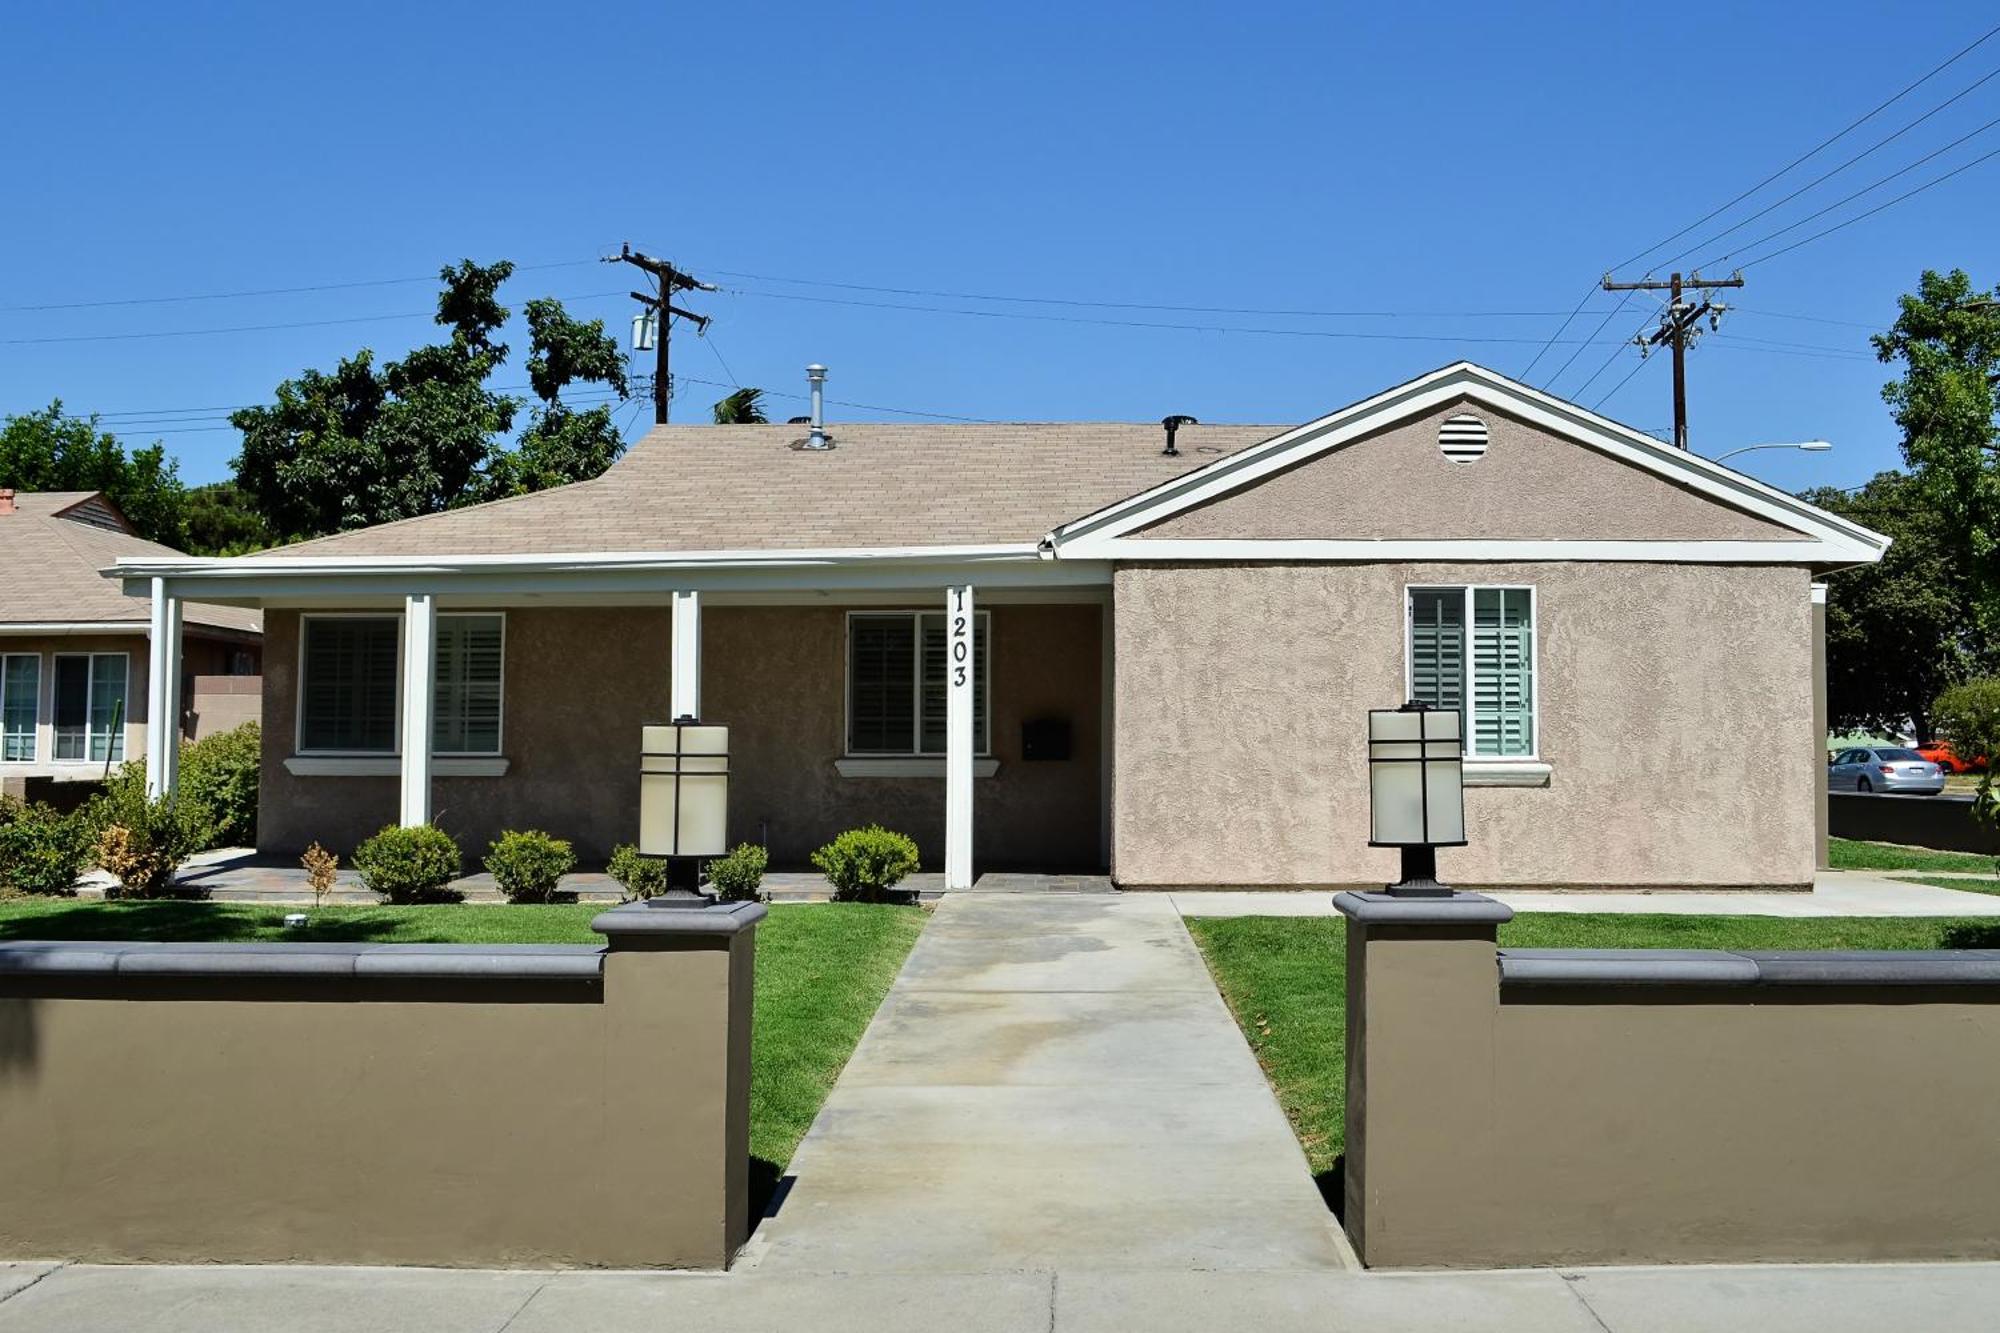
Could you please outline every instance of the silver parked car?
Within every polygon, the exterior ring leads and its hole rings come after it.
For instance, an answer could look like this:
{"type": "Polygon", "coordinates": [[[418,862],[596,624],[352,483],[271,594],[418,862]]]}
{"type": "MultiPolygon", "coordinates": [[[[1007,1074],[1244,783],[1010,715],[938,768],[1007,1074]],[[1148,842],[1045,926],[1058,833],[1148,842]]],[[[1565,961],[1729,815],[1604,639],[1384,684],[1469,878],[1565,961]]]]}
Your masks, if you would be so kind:
{"type": "Polygon", "coordinates": [[[1841,750],[1830,758],[1829,789],[1922,794],[1938,794],[1945,786],[1945,774],[1939,765],[1926,760],[1914,750],[1898,747],[1858,747],[1841,750]]]}

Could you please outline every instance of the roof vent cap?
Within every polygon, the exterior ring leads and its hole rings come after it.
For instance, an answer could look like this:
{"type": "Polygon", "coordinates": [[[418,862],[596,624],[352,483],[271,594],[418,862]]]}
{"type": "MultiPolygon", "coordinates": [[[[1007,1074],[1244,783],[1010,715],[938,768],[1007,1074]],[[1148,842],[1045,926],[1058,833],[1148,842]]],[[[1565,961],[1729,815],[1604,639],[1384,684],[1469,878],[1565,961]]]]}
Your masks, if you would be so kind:
{"type": "Polygon", "coordinates": [[[812,363],[806,369],[810,393],[811,406],[808,437],[794,447],[812,451],[824,451],[834,447],[824,428],[823,411],[823,388],[827,375],[827,367],[818,363],[812,363]]]}

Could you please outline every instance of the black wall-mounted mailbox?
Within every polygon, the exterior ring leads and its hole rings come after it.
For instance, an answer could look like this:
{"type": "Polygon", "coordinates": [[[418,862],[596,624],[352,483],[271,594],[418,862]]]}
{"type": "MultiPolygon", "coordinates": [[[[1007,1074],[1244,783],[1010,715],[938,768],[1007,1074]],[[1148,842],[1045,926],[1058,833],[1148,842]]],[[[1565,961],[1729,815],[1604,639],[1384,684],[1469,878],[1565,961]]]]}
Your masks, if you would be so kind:
{"type": "Polygon", "coordinates": [[[1060,718],[1043,718],[1025,721],[1022,726],[1022,756],[1024,760],[1068,760],[1071,753],[1071,732],[1069,720],[1060,718]]]}

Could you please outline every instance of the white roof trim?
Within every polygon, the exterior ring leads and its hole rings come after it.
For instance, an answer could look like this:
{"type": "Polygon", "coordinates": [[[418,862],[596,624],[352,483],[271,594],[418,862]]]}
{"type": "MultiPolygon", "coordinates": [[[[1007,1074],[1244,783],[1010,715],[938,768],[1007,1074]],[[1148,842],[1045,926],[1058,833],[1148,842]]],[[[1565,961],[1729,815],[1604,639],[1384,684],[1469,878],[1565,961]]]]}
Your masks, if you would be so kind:
{"type": "Polygon", "coordinates": [[[972,563],[1033,561],[1043,558],[1036,543],[1004,545],[695,551],[691,552],[587,552],[472,555],[264,556],[210,557],[124,556],[102,574],[114,578],[236,579],[266,575],[298,577],[374,574],[554,573],[574,570],[646,572],[712,568],[763,568],[899,563],[972,563]]]}
{"type": "Polygon", "coordinates": [[[104,621],[100,622],[17,622],[0,624],[0,636],[38,635],[121,634],[150,634],[150,623],[146,621],[104,621]]]}
{"type": "MultiPolygon", "coordinates": [[[[1874,562],[1890,539],[1770,486],[1470,362],[1459,362],[1303,425],[1054,529],[1044,540],[1044,547],[1060,558],[1243,559],[1224,548],[1320,546],[1365,549],[1372,554],[1272,556],[1261,558],[1389,559],[1388,548],[1422,545],[1426,551],[1456,545],[1517,548],[1559,545],[1574,553],[1590,546],[1648,546],[1659,554],[1624,558],[1687,559],[1667,552],[1682,548],[1755,547],[1765,560],[1782,555],[1785,562],[1874,562]],[[1739,509],[1802,533],[1802,542],[1479,542],[1475,543],[1334,541],[1323,543],[1123,540],[1142,528],[1254,484],[1275,473],[1403,420],[1416,417],[1464,398],[1492,407],[1739,509]]],[[[1552,558],[1516,554],[1460,557],[1427,554],[1419,558],[1552,558]]],[[[1562,558],[1620,558],[1573,554],[1562,558]]]]}
{"type": "Polygon", "coordinates": [[[1673,540],[1293,539],[1173,539],[1111,538],[1078,543],[1063,558],[1119,561],[1432,562],[1584,561],[1595,562],[1761,564],[1798,565],[1840,561],[1863,564],[1878,556],[1855,542],[1836,544],[1816,539],[1782,540],[1673,540]]]}

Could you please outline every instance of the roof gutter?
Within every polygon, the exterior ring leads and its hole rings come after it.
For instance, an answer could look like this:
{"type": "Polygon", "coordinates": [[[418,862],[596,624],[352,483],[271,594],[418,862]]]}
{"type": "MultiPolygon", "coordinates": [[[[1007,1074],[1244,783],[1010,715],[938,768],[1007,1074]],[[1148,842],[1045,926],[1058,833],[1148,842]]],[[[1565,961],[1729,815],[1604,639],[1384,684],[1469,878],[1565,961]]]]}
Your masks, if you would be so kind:
{"type": "Polygon", "coordinates": [[[124,556],[99,573],[108,578],[240,579],[261,577],[336,577],[376,574],[528,574],[574,572],[636,572],[713,569],[765,569],[1032,562],[1043,558],[1038,543],[991,545],[674,552],[593,552],[444,556],[268,556],[200,557],[124,556]]]}

